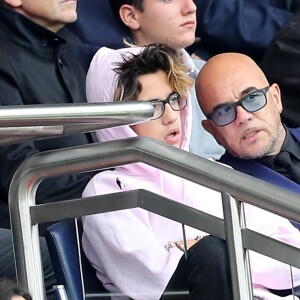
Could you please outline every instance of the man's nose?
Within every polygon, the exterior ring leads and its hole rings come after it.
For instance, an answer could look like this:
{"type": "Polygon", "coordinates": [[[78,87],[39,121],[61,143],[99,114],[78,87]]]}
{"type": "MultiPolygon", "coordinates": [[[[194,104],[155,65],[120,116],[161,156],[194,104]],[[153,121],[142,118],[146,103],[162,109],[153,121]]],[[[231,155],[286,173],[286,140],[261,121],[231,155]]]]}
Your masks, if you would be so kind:
{"type": "Polygon", "coordinates": [[[234,121],[238,124],[245,124],[243,123],[247,122],[253,118],[253,113],[249,112],[242,107],[240,105],[236,107],[236,115],[237,113],[236,121],[234,121]]]}

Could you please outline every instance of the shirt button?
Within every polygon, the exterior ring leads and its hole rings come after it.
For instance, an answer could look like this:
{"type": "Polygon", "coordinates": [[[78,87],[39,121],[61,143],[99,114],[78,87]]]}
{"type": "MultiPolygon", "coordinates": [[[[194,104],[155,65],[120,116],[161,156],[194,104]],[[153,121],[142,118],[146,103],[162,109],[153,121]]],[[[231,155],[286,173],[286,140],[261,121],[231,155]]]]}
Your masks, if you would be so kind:
{"type": "Polygon", "coordinates": [[[59,57],[58,62],[58,64],[61,69],[63,67],[63,63],[61,59],[59,57]]]}
{"type": "Polygon", "coordinates": [[[48,45],[48,40],[47,39],[43,39],[42,38],[41,43],[43,47],[47,47],[48,45]]]}

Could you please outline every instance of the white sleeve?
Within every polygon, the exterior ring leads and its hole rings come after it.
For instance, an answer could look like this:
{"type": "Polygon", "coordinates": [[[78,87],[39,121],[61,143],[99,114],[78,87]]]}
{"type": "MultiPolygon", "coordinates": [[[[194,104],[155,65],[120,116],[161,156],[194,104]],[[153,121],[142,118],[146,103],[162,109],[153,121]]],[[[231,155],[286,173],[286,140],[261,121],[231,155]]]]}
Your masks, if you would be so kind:
{"type": "Polygon", "coordinates": [[[299,300],[299,298],[297,296],[289,295],[285,297],[281,297],[274,294],[265,288],[260,286],[254,286],[253,291],[253,299],[256,300],[299,300]]]}
{"type": "MultiPolygon", "coordinates": [[[[157,239],[152,231],[148,211],[138,208],[88,216],[84,218],[84,225],[83,246],[86,254],[94,267],[108,278],[113,279],[113,283],[118,289],[133,299],[159,299],[174,272],[183,253],[177,248],[173,248],[168,252],[164,246],[157,239]]],[[[97,186],[90,182],[85,191],[84,196],[90,196],[99,195],[100,191],[97,190],[97,186]]],[[[111,193],[111,184],[106,185],[105,180],[101,180],[101,194],[111,193]]]]}
{"type": "MultiPolygon", "coordinates": [[[[293,279],[293,284],[291,278],[291,270],[289,265],[283,263],[252,251],[250,253],[250,257],[252,276],[253,283],[274,289],[289,289],[293,286],[300,286],[300,270],[295,268],[292,269],[293,279]]],[[[250,205],[245,204],[246,224],[249,229],[294,246],[300,249],[300,231],[292,225],[289,220],[269,212],[250,205]]]]}

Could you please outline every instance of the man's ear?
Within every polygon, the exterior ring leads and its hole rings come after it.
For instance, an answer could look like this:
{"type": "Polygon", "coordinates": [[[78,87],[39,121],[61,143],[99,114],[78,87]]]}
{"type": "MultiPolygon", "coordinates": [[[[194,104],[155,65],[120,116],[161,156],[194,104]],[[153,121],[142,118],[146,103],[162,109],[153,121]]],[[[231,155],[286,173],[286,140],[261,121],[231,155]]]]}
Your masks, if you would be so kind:
{"type": "Polygon", "coordinates": [[[138,21],[136,13],[136,9],[131,5],[130,5],[125,4],[121,6],[119,13],[120,13],[120,17],[124,24],[130,28],[132,30],[136,30],[140,28],[140,25],[138,21]]]}
{"type": "Polygon", "coordinates": [[[275,84],[272,84],[271,88],[273,88],[272,94],[275,101],[276,106],[279,112],[281,113],[283,108],[281,98],[281,93],[280,89],[278,85],[274,83],[275,84]]]}
{"type": "Polygon", "coordinates": [[[218,144],[224,147],[225,144],[221,133],[219,131],[217,127],[216,129],[216,125],[214,125],[212,121],[208,120],[202,120],[202,125],[204,129],[208,132],[214,137],[218,144]]]}
{"type": "Polygon", "coordinates": [[[22,4],[22,0],[4,0],[4,4],[5,3],[11,7],[13,8],[17,8],[21,6],[22,4]]]}
{"type": "Polygon", "coordinates": [[[204,129],[212,135],[214,135],[214,127],[212,123],[211,125],[211,122],[207,120],[202,120],[202,125],[204,129]]]}
{"type": "Polygon", "coordinates": [[[211,121],[207,120],[202,120],[202,125],[205,130],[211,134],[220,145],[222,145],[222,138],[215,126],[211,121]]]}

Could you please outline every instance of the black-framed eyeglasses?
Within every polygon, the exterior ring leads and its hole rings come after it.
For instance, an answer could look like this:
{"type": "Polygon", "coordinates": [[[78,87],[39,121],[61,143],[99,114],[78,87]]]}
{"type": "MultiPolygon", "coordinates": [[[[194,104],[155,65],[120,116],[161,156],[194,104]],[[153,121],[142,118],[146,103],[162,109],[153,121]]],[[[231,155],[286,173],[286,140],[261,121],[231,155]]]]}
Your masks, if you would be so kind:
{"type": "Polygon", "coordinates": [[[160,100],[156,99],[150,100],[150,101],[154,107],[154,114],[152,118],[152,120],[154,120],[158,119],[163,116],[163,115],[165,111],[165,104],[169,104],[171,108],[175,111],[179,111],[185,108],[185,107],[187,103],[187,99],[182,97],[176,92],[172,92],[166,99],[160,100]]]}
{"type": "Polygon", "coordinates": [[[218,126],[224,126],[228,125],[236,120],[237,116],[237,106],[241,106],[248,112],[255,112],[263,108],[267,103],[267,93],[270,87],[271,86],[266,87],[261,89],[257,89],[249,93],[242,98],[238,101],[233,103],[227,104],[222,105],[214,109],[211,113],[207,115],[207,119],[211,120],[218,126]]]}

